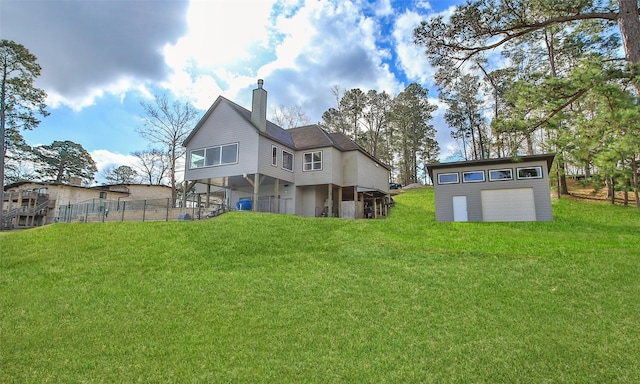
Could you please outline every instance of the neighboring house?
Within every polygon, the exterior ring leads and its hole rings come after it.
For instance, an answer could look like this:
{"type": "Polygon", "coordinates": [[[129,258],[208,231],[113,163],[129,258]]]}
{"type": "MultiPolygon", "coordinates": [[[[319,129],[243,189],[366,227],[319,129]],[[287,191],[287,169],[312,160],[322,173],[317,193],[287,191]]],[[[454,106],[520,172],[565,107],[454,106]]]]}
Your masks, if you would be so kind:
{"type": "Polygon", "coordinates": [[[144,200],[167,199],[172,197],[171,188],[170,186],[163,185],[141,184],[112,184],[110,185],[105,185],[93,187],[91,189],[99,190],[107,193],[116,192],[126,193],[127,197],[123,199],[129,201],[140,200],[144,200]]]}
{"type": "Polygon", "coordinates": [[[434,185],[436,212],[436,220],[445,222],[458,221],[547,221],[553,220],[551,204],[549,173],[555,154],[544,154],[511,158],[504,158],[434,164],[427,165],[428,172],[434,185]]]}
{"type": "Polygon", "coordinates": [[[93,207],[98,211],[105,206],[105,202],[117,202],[159,199],[167,199],[171,197],[171,187],[159,185],[122,184],[91,187],[85,187],[78,185],[44,182],[22,181],[5,186],[3,210],[3,224],[10,228],[22,228],[38,226],[53,223],[68,213],[67,208],[81,203],[93,207]]]}
{"type": "Polygon", "coordinates": [[[188,184],[188,190],[195,186],[199,193],[205,190],[206,197],[213,191],[224,191],[224,202],[233,209],[241,199],[248,199],[251,204],[239,205],[240,209],[249,207],[256,211],[295,214],[305,216],[334,216],[354,218],[386,216],[389,199],[389,168],[343,134],[328,132],[316,124],[286,130],[266,120],[267,104],[267,93],[259,80],[257,89],[253,90],[252,111],[248,110],[220,96],[216,100],[195,127],[184,143],[187,148],[187,159],[185,169],[185,180],[188,184]]]}

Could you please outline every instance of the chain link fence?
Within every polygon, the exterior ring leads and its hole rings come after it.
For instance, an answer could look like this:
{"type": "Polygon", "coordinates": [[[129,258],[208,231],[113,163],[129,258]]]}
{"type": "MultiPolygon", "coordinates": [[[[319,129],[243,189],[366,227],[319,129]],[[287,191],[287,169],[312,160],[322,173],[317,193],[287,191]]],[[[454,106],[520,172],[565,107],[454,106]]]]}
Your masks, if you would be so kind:
{"type": "Polygon", "coordinates": [[[96,199],[84,202],[59,206],[55,222],[86,222],[149,221],[192,220],[217,216],[227,210],[226,206],[222,204],[212,204],[206,208],[191,202],[187,202],[187,207],[175,207],[170,198],[162,199],[126,201],[119,201],[96,199]]]}
{"type": "MultiPolygon", "coordinates": [[[[151,221],[197,220],[215,217],[230,210],[243,209],[247,208],[237,208],[236,204],[228,205],[218,199],[216,203],[203,204],[202,199],[194,199],[197,201],[187,201],[186,207],[176,207],[170,198],[160,199],[125,201],[119,201],[100,199],[94,199],[79,203],[59,206],[56,213],[55,222],[110,222],[137,221],[142,222],[151,221]]],[[[275,198],[271,196],[258,196],[249,207],[249,210],[274,213],[286,213],[293,209],[289,200],[275,198]]]]}

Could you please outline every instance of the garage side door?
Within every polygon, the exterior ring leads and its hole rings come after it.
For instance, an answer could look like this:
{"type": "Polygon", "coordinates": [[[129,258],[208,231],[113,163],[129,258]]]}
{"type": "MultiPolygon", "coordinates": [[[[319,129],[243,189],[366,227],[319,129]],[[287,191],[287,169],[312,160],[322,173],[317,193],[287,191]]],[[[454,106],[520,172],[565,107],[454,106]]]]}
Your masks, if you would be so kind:
{"type": "Polygon", "coordinates": [[[536,216],[534,194],[532,188],[520,188],[516,189],[482,190],[481,194],[483,221],[536,221],[536,216]]]}

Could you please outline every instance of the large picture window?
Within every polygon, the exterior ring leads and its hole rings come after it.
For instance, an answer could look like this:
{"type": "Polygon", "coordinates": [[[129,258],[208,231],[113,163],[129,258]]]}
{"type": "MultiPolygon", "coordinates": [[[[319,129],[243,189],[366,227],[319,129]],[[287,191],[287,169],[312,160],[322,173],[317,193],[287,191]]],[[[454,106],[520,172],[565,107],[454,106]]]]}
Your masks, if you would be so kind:
{"type": "Polygon", "coordinates": [[[203,149],[198,149],[200,150],[195,150],[191,151],[190,158],[190,167],[191,169],[196,168],[201,168],[205,166],[205,150],[203,149]]]}
{"type": "Polygon", "coordinates": [[[237,144],[232,144],[234,145],[226,145],[221,147],[221,160],[220,164],[230,164],[237,163],[237,144]]]}
{"type": "Polygon", "coordinates": [[[303,170],[306,171],[322,170],[322,151],[317,151],[315,152],[303,153],[303,170]]]}
{"type": "Polygon", "coordinates": [[[458,173],[441,173],[443,174],[438,174],[438,183],[441,184],[448,184],[459,183],[458,173]]]}
{"type": "Polygon", "coordinates": [[[498,169],[494,170],[489,170],[489,181],[495,181],[512,180],[513,178],[513,173],[512,169],[498,169]]]}
{"type": "Polygon", "coordinates": [[[201,149],[191,151],[190,156],[190,169],[231,164],[237,163],[238,159],[238,143],[230,144],[201,149]]]}
{"type": "Polygon", "coordinates": [[[282,168],[291,171],[293,171],[293,154],[284,150],[282,152],[282,168]]]}
{"type": "Polygon", "coordinates": [[[213,166],[220,165],[220,157],[221,147],[215,147],[213,148],[209,148],[205,150],[205,162],[206,166],[213,166]]]}
{"type": "Polygon", "coordinates": [[[542,171],[542,167],[538,166],[536,167],[529,167],[517,168],[517,178],[520,179],[533,179],[542,178],[543,176],[542,171]]]}

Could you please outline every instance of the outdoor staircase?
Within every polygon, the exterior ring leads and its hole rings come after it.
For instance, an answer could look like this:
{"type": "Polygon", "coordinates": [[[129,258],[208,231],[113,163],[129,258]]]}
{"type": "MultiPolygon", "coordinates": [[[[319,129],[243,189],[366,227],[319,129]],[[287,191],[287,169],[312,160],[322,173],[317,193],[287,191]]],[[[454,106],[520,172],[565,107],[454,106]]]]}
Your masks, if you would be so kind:
{"type": "Polygon", "coordinates": [[[3,213],[2,218],[2,229],[29,228],[41,225],[40,222],[48,213],[48,207],[51,201],[47,198],[32,208],[28,208],[27,206],[17,207],[3,213]]]}
{"type": "Polygon", "coordinates": [[[12,229],[12,226],[13,220],[19,213],[20,209],[18,208],[14,208],[2,214],[2,228],[0,228],[1,229],[12,229]]]}

